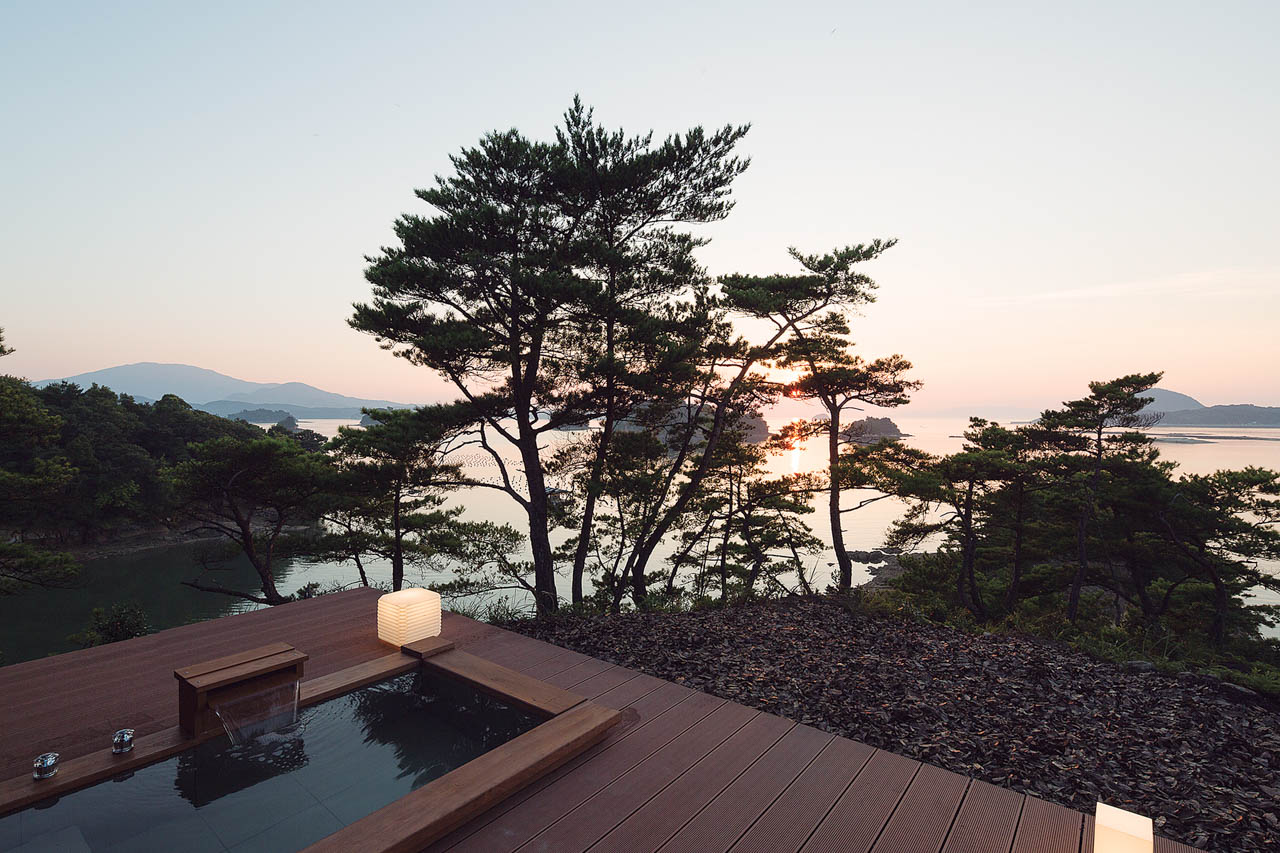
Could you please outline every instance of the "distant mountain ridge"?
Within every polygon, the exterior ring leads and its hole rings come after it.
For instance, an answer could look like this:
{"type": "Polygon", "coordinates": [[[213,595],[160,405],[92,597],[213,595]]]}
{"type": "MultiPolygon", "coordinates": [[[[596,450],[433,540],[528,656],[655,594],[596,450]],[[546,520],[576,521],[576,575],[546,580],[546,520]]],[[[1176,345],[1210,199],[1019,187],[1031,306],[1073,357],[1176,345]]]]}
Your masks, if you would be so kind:
{"type": "Polygon", "coordinates": [[[1154,388],[1140,395],[1154,399],[1142,410],[1144,414],[1160,414],[1159,426],[1280,427],[1280,407],[1267,407],[1245,404],[1207,406],[1187,395],[1159,388],[1154,388]]]}
{"type": "Polygon", "coordinates": [[[1143,414],[1161,416],[1157,426],[1245,427],[1249,426],[1266,427],[1280,427],[1280,407],[1267,407],[1244,404],[1207,406],[1189,395],[1154,387],[1140,395],[1154,399],[1142,410],[1143,414]]]}
{"type": "Polygon", "coordinates": [[[39,387],[60,382],[67,382],[86,387],[97,384],[131,396],[142,402],[151,402],[169,394],[176,395],[198,409],[225,417],[250,409],[268,409],[285,411],[299,419],[330,418],[359,418],[361,408],[411,408],[412,404],[381,400],[357,398],[326,391],[300,382],[274,383],[251,382],[192,365],[145,362],[113,367],[59,379],[51,379],[33,383],[39,387]]]}
{"type": "Polygon", "coordinates": [[[1158,426],[1183,426],[1280,427],[1280,407],[1266,407],[1243,404],[1234,405],[1218,405],[1183,411],[1164,413],[1158,426]]]}
{"type": "Polygon", "coordinates": [[[1202,403],[1188,395],[1159,388],[1152,388],[1139,396],[1152,398],[1152,402],[1143,409],[1143,413],[1162,412],[1179,412],[1206,408],[1202,403]]]}

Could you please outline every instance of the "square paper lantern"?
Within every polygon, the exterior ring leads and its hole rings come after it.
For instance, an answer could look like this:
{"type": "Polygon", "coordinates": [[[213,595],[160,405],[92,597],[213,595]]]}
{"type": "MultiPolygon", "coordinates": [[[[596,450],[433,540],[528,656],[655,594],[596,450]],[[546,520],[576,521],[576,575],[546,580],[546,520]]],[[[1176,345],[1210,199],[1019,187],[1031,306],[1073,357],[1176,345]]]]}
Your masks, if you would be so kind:
{"type": "Polygon", "coordinates": [[[1095,853],[1153,853],[1153,824],[1151,819],[1098,802],[1095,815],[1095,836],[1094,849],[1095,853]]]}
{"type": "Polygon", "coordinates": [[[441,595],[428,589],[412,588],[382,595],[378,600],[377,623],[379,640],[398,646],[402,646],[422,639],[437,636],[441,633],[441,595]]]}

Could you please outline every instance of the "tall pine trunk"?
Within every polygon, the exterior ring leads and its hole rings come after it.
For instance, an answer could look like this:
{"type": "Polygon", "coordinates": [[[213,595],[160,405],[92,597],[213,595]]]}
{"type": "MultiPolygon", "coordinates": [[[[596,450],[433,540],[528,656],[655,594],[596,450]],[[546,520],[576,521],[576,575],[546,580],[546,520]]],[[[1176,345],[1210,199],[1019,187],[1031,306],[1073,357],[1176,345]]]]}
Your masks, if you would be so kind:
{"type": "Polygon", "coordinates": [[[398,591],[402,589],[404,572],[403,545],[403,536],[401,514],[401,493],[398,486],[393,496],[393,531],[392,554],[392,583],[393,591],[398,591]]]}
{"type": "Polygon", "coordinates": [[[606,408],[604,421],[587,486],[587,490],[572,571],[572,602],[579,605],[583,598],[583,579],[590,543],[594,515],[607,455],[609,450],[615,424],[616,362],[616,322],[614,317],[616,292],[616,271],[611,269],[608,278],[609,312],[605,326],[605,360],[608,372],[606,378],[606,408]]]}
{"type": "Polygon", "coordinates": [[[852,560],[846,548],[843,535],[840,502],[840,487],[838,475],[839,455],[839,408],[828,407],[829,414],[828,433],[828,468],[829,488],[828,501],[832,540],[838,566],[838,590],[843,593],[848,593],[852,585],[852,560]]]}
{"type": "Polygon", "coordinates": [[[1104,448],[1103,439],[1105,420],[1097,425],[1095,435],[1094,467],[1087,499],[1077,523],[1077,565],[1071,587],[1068,605],[1068,618],[1072,623],[1076,622],[1083,583],[1086,577],[1088,561],[1087,542],[1087,530],[1088,522],[1093,512],[1099,489],[1104,448]]]}
{"type": "MultiPolygon", "coordinates": [[[[968,597],[966,604],[974,615],[982,621],[988,617],[976,580],[976,537],[973,525],[973,512],[974,482],[970,481],[967,487],[963,517],[963,542],[961,577],[961,585],[967,587],[968,597]]],[[[962,602],[966,598],[962,594],[962,602]]]]}
{"type": "Polygon", "coordinates": [[[1082,588],[1086,573],[1087,561],[1086,535],[1087,531],[1087,512],[1082,512],[1077,520],[1076,531],[1076,543],[1077,555],[1076,566],[1070,589],[1067,614],[1069,621],[1076,622],[1082,588]]]}
{"type": "Polygon", "coordinates": [[[608,450],[614,429],[614,421],[612,400],[610,400],[588,482],[572,571],[572,602],[579,605],[583,599],[583,584],[586,562],[588,556],[596,507],[608,450]]]}
{"type": "Polygon", "coordinates": [[[287,603],[289,598],[281,594],[276,585],[271,568],[260,565],[258,561],[252,561],[260,580],[264,598],[269,605],[277,605],[287,603]]]}
{"type": "Polygon", "coordinates": [[[1016,510],[1014,526],[1014,537],[1012,553],[1011,581],[1005,597],[1005,611],[1012,612],[1018,601],[1022,571],[1025,505],[1025,494],[1024,487],[1019,481],[1015,493],[1016,510]]]}
{"type": "Polygon", "coordinates": [[[1213,571],[1210,575],[1214,588],[1214,616],[1210,630],[1210,639],[1215,649],[1221,650],[1225,642],[1226,628],[1226,618],[1229,607],[1229,595],[1225,584],[1217,573],[1213,571]]]}
{"type": "MultiPolygon", "coordinates": [[[[259,577],[264,599],[267,604],[274,605],[286,603],[289,599],[278,592],[272,569],[272,546],[275,540],[269,540],[265,556],[259,553],[253,536],[252,513],[245,515],[240,513],[232,502],[231,506],[242,537],[241,546],[259,577]]],[[[283,523],[283,518],[276,517],[277,531],[283,523]]]]}
{"type": "MultiPolygon", "coordinates": [[[[710,470],[712,457],[725,427],[723,402],[730,395],[724,395],[715,413],[711,429],[696,466],[674,502],[657,520],[651,530],[642,536],[634,548],[629,559],[633,590],[638,590],[641,596],[637,600],[637,606],[643,608],[644,602],[643,594],[644,586],[642,578],[648,562],[656,548],[676,521],[685,510],[710,470]]],[[[743,370],[739,378],[746,374],[743,370]]]]}
{"type": "Polygon", "coordinates": [[[529,490],[529,498],[526,511],[529,522],[530,542],[534,565],[534,581],[537,615],[543,616],[556,611],[558,607],[553,554],[549,536],[549,504],[543,472],[537,446],[536,436],[528,426],[527,421],[522,418],[521,429],[521,454],[529,490]]]}

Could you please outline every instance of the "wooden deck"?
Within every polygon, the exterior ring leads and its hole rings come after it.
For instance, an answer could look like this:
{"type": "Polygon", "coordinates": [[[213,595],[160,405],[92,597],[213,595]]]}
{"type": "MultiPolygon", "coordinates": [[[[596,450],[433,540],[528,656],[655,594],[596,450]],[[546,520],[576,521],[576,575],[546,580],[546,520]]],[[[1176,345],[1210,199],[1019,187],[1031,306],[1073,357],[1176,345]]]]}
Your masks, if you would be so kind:
{"type": "MultiPolygon", "coordinates": [[[[698,851],[839,851],[883,853],[1092,853],[1091,819],[1079,813],[551,645],[447,613],[442,633],[462,650],[624,711],[625,719],[606,740],[428,848],[432,851],[698,851]]],[[[375,635],[376,592],[358,590],[166,631],[140,639],[0,668],[0,780],[28,772],[35,753],[54,749],[68,758],[108,746],[113,730],[130,725],[141,735],[177,725],[177,689],[171,672],[180,666],[280,640],[308,653],[308,680],[387,654],[375,635]]],[[[1155,851],[1181,853],[1193,848],[1160,838],[1155,851]]]]}

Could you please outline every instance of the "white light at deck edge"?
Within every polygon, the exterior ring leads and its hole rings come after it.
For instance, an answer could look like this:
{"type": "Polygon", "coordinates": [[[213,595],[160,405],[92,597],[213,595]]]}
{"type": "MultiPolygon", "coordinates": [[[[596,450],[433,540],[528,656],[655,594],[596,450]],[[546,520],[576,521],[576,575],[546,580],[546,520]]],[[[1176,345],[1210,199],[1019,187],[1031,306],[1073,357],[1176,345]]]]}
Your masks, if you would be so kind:
{"type": "Polygon", "coordinates": [[[378,639],[394,645],[400,646],[430,637],[438,636],[441,632],[441,596],[432,590],[412,588],[382,595],[378,600],[377,619],[378,639]]]}
{"type": "Polygon", "coordinates": [[[1097,802],[1094,826],[1095,832],[1094,853],[1153,853],[1153,824],[1149,818],[1097,802]]]}

